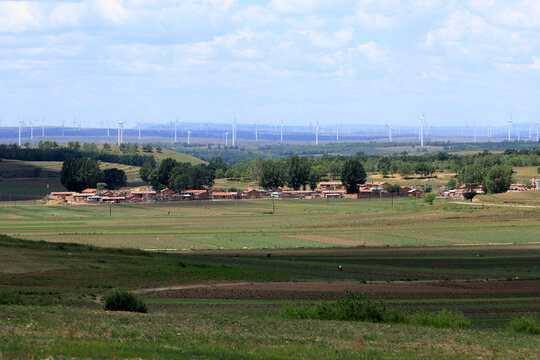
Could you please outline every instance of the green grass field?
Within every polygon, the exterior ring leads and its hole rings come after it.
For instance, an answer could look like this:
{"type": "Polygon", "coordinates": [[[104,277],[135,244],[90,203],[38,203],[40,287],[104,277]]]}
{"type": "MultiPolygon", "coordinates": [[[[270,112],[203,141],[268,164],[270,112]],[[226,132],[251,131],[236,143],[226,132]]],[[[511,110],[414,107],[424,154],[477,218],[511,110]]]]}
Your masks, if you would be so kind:
{"type": "Polygon", "coordinates": [[[175,249],[180,250],[203,249],[286,248],[305,248],[351,246],[418,246],[539,245],[540,212],[536,209],[466,206],[447,201],[437,201],[433,207],[414,199],[395,199],[393,208],[391,198],[357,200],[259,200],[161,203],[132,205],[96,205],[46,206],[41,204],[16,205],[5,203],[0,209],[0,233],[33,240],[44,240],[54,242],[71,242],[108,247],[122,247],[146,249],[175,249]],[[273,203],[277,211],[272,215],[273,203]]]}
{"type": "Polygon", "coordinates": [[[331,251],[275,254],[270,258],[261,253],[242,253],[239,258],[221,252],[181,254],[146,253],[142,251],[95,248],[81,245],[23,241],[0,236],[0,291],[19,294],[19,305],[0,305],[0,351],[4,358],[111,358],[127,358],[284,359],[415,359],[419,356],[432,359],[466,359],[481,358],[504,359],[533,359],[537,357],[540,340],[537,336],[512,333],[505,327],[515,315],[540,312],[539,295],[532,284],[538,284],[540,249],[419,249],[414,251],[397,249],[369,249],[335,253],[331,251]],[[286,320],[277,315],[285,304],[307,305],[341,295],[324,289],[282,291],[253,289],[248,284],[279,284],[285,280],[301,286],[305,281],[346,282],[352,286],[363,283],[368,277],[387,279],[372,286],[424,285],[414,279],[390,282],[415,273],[429,279],[449,278],[440,285],[449,284],[451,292],[365,292],[371,297],[383,299],[388,306],[407,312],[436,311],[442,308],[459,310],[473,320],[473,328],[463,330],[448,330],[422,326],[311,320],[286,320]],[[139,289],[177,285],[234,283],[240,281],[247,282],[244,289],[208,287],[166,292],[149,291],[141,296],[149,307],[149,314],[118,313],[102,311],[98,302],[99,297],[111,288],[139,289]],[[456,279],[479,278],[486,276],[522,277],[522,281],[452,282],[456,279]],[[486,284],[481,291],[451,291],[476,284],[486,284]],[[333,266],[337,263],[343,264],[346,270],[338,273],[333,266]],[[503,286],[500,291],[494,292],[495,285],[503,286]]]}

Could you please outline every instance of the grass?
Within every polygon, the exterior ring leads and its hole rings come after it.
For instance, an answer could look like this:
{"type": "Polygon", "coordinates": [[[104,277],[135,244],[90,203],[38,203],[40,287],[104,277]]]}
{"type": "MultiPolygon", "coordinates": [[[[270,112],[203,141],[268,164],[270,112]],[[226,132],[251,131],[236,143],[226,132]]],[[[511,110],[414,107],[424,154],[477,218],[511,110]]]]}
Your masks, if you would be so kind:
{"type": "Polygon", "coordinates": [[[437,201],[431,206],[415,199],[393,199],[386,198],[381,201],[375,199],[351,200],[262,200],[182,202],[114,205],[110,217],[108,206],[93,205],[49,206],[29,204],[17,206],[9,202],[0,207],[0,233],[33,240],[45,240],[53,242],[72,242],[108,247],[122,247],[146,249],[175,249],[180,250],[205,249],[298,248],[381,246],[399,247],[406,246],[467,246],[490,245],[538,245],[537,233],[539,228],[538,213],[535,209],[526,209],[459,205],[449,201],[437,201]],[[269,213],[275,204],[276,214],[269,213]]]}
{"type": "Polygon", "coordinates": [[[509,325],[510,330],[515,332],[536,335],[540,334],[540,317],[532,315],[518,318],[512,320],[509,325]]]}
{"type": "MultiPolygon", "coordinates": [[[[481,357],[523,359],[533,359],[537,356],[538,338],[534,336],[510,336],[506,328],[511,318],[522,312],[540,313],[538,293],[518,294],[512,291],[495,295],[474,293],[449,293],[446,298],[427,294],[378,294],[388,305],[405,314],[424,311],[425,315],[418,324],[398,323],[384,324],[350,321],[283,319],[277,315],[286,304],[318,304],[317,293],[304,293],[231,291],[222,299],[214,297],[211,288],[161,293],[154,291],[139,295],[148,306],[148,314],[104,311],[97,302],[100,296],[115,288],[136,289],[199,283],[320,280],[357,282],[374,276],[401,278],[417,271],[426,278],[458,278],[477,277],[490,271],[506,278],[516,273],[534,278],[538,275],[539,250],[523,249],[410,249],[406,252],[393,248],[370,249],[333,253],[332,249],[311,251],[301,254],[255,254],[241,253],[239,257],[219,252],[183,254],[149,253],[134,249],[103,248],[72,243],[55,243],[21,240],[0,236],[0,299],[16,297],[0,307],[0,353],[7,358],[47,357],[92,358],[187,358],[274,359],[278,358],[319,359],[415,359],[421,356],[432,359],[464,359],[481,357]],[[440,329],[433,326],[455,318],[439,311],[447,308],[453,312],[461,311],[472,319],[473,329],[440,329]],[[344,264],[344,272],[336,272],[334,263],[344,264]],[[466,272],[451,275],[457,269],[466,272]],[[308,295],[302,301],[297,295],[308,295]],[[277,298],[264,300],[271,294],[277,298]]],[[[376,294],[368,294],[369,299],[377,299],[376,294]]]]}

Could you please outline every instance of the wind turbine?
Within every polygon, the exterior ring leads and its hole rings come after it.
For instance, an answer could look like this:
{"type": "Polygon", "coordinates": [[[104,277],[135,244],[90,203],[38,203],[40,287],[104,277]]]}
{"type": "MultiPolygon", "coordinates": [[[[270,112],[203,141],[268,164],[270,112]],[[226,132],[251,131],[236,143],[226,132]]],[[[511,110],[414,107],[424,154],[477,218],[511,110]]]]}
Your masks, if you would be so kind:
{"type": "Polygon", "coordinates": [[[280,144],[283,144],[283,129],[284,123],[283,125],[283,121],[282,119],[280,130],[280,144]]]}
{"type": "Polygon", "coordinates": [[[520,131],[519,126],[520,125],[516,124],[516,129],[518,137],[518,139],[516,140],[520,141],[520,131]]]}
{"type": "Polygon", "coordinates": [[[540,116],[537,121],[537,128],[536,141],[539,142],[540,138],[539,140],[540,130],[540,116]]]}
{"type": "Polygon", "coordinates": [[[255,140],[258,141],[258,125],[256,122],[255,127],[255,140]]]}
{"type": "Polygon", "coordinates": [[[425,122],[425,120],[424,115],[422,115],[420,127],[420,146],[423,147],[424,145],[424,137],[423,130],[425,122]]]}
{"type": "Polygon", "coordinates": [[[123,140],[123,133],[122,135],[123,129],[123,124],[122,120],[119,120],[118,125],[118,142],[117,140],[118,145],[121,145],[123,140]]]}
{"type": "Polygon", "coordinates": [[[392,131],[393,127],[387,122],[386,126],[387,126],[389,141],[390,142],[392,142],[392,131]]]}
{"type": "Polygon", "coordinates": [[[339,126],[340,125],[336,124],[336,142],[339,143],[339,126]]]}
{"type": "Polygon", "coordinates": [[[187,141],[188,146],[190,143],[190,139],[192,131],[190,130],[188,130],[187,133],[188,134],[187,141]]]}
{"type": "Polygon", "coordinates": [[[174,143],[178,142],[177,141],[177,130],[178,120],[176,119],[174,123],[174,143]]]}
{"type": "Polygon", "coordinates": [[[141,138],[141,122],[138,122],[138,139],[140,142],[141,138]]]}
{"type": "Polygon", "coordinates": [[[33,125],[34,125],[32,121],[30,121],[30,138],[32,141],[33,137],[33,125]]]}
{"type": "Polygon", "coordinates": [[[316,145],[320,144],[319,143],[319,123],[317,119],[316,124],[316,145]]]}
{"type": "Polygon", "coordinates": [[[477,140],[476,125],[476,124],[474,124],[473,127],[473,141],[475,144],[477,140]]]}
{"type": "Polygon", "coordinates": [[[232,146],[234,147],[236,144],[236,136],[237,122],[235,117],[232,122],[232,146]]]}
{"type": "Polygon", "coordinates": [[[228,147],[228,138],[229,132],[225,132],[225,140],[226,138],[225,146],[228,147]]]}
{"type": "Polygon", "coordinates": [[[529,123],[529,135],[528,140],[530,141],[532,138],[532,127],[529,123]]]}
{"type": "Polygon", "coordinates": [[[511,131],[512,121],[513,123],[512,119],[512,115],[510,113],[510,116],[508,120],[508,141],[511,141],[511,131]]]}
{"type": "Polygon", "coordinates": [[[24,124],[22,120],[19,120],[19,124],[18,131],[19,129],[18,136],[18,145],[20,148],[21,144],[21,136],[22,128],[23,124],[24,124]]]}

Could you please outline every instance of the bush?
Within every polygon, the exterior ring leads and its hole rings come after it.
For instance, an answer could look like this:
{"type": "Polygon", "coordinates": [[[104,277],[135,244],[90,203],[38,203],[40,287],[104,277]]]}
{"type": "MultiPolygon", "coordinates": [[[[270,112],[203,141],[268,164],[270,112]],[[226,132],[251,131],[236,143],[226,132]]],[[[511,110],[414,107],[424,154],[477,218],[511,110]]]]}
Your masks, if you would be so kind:
{"type": "Polygon", "coordinates": [[[436,313],[423,313],[413,314],[408,317],[407,322],[411,324],[418,325],[432,326],[438,328],[449,328],[453,329],[458,328],[469,328],[471,325],[471,321],[464,315],[460,312],[456,312],[444,309],[436,313]]]}
{"type": "Polygon", "coordinates": [[[405,321],[405,316],[397,310],[387,309],[385,305],[381,302],[376,302],[367,298],[362,292],[355,292],[347,290],[344,299],[339,300],[335,303],[324,302],[319,304],[314,307],[286,307],[281,313],[282,317],[290,319],[307,319],[330,320],[353,321],[360,321],[392,323],[401,322],[405,321]]]}
{"type": "Polygon", "coordinates": [[[436,197],[436,194],[433,193],[429,193],[424,196],[424,202],[429,203],[431,205],[433,205],[433,202],[436,197]]]}
{"type": "Polygon", "coordinates": [[[107,294],[104,299],[104,309],[111,311],[125,311],[145,313],[147,312],[147,306],[142,300],[138,298],[133,294],[129,292],[121,290],[114,290],[107,294]]]}
{"type": "Polygon", "coordinates": [[[12,292],[5,290],[0,290],[0,305],[23,305],[23,300],[20,294],[16,292],[12,292]]]}
{"type": "Polygon", "coordinates": [[[516,332],[531,334],[540,334],[540,317],[532,315],[526,316],[518,318],[514,318],[509,325],[509,329],[516,332]]]}

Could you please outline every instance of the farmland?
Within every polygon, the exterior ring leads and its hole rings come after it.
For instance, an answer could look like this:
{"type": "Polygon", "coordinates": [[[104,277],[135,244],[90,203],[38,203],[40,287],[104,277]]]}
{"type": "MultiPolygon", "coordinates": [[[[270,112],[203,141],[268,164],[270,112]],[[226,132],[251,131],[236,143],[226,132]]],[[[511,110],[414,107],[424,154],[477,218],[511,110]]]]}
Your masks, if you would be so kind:
{"type": "Polygon", "coordinates": [[[540,345],[539,335],[518,334],[508,329],[511,319],[540,312],[540,215],[537,191],[480,196],[490,207],[477,202],[465,205],[449,200],[437,200],[433,206],[414,198],[295,200],[188,201],[133,204],[49,206],[36,201],[0,202],[0,233],[11,236],[0,236],[0,304],[4,298],[16,298],[7,305],[0,305],[0,353],[6,358],[44,357],[197,358],[414,359],[419,355],[432,359],[501,358],[536,359],[540,345]],[[430,326],[342,321],[285,319],[280,314],[286,306],[308,307],[342,298],[346,290],[359,291],[395,310],[408,314],[449,310],[462,312],[473,323],[469,329],[440,329],[430,326]],[[136,293],[148,306],[149,314],[104,312],[101,304],[104,294],[117,287],[136,293]]]}
{"type": "Polygon", "coordinates": [[[538,354],[538,336],[513,334],[505,330],[510,318],[524,314],[540,312],[539,299],[540,252],[538,248],[465,248],[290,250],[272,251],[271,258],[263,251],[221,252],[157,253],[88,247],[81,245],[25,241],[0,237],[0,290],[20,294],[20,305],[0,305],[0,351],[8,358],[20,358],[28,355],[81,357],[246,358],[374,358],[378,359],[415,358],[418,354],[437,359],[480,357],[534,359],[538,354]],[[385,300],[388,306],[407,312],[434,311],[443,308],[459,310],[474,321],[472,329],[450,330],[419,326],[309,320],[286,320],[279,316],[280,308],[289,304],[304,306],[340,297],[346,288],[363,291],[371,297],[385,300]],[[100,310],[100,295],[115,287],[135,290],[149,306],[149,314],[112,313],[100,310]],[[336,264],[344,264],[344,271],[336,272],[336,264]]]}
{"type": "Polygon", "coordinates": [[[438,201],[433,207],[413,198],[375,199],[357,200],[259,200],[157,203],[133,205],[75,205],[69,206],[21,205],[14,206],[9,204],[0,208],[0,233],[32,240],[44,240],[54,242],[72,242],[98,246],[149,249],[220,249],[358,246],[407,246],[538,245],[539,213],[536,209],[505,208],[461,205],[448,201],[438,201]]]}

